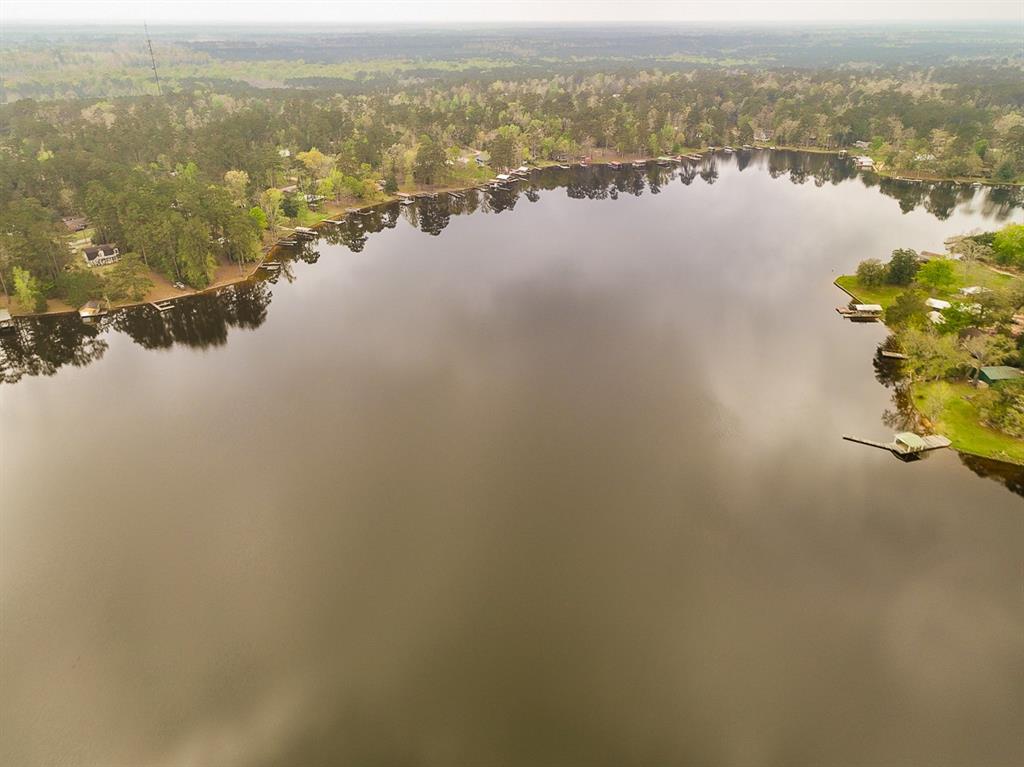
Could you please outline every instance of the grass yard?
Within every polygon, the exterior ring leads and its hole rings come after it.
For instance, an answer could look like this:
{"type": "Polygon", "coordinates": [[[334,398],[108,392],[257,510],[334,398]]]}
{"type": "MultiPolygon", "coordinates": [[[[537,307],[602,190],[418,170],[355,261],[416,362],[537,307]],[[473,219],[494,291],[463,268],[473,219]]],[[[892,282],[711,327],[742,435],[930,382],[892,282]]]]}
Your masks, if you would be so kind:
{"type": "Polygon", "coordinates": [[[835,279],[835,284],[855,296],[858,303],[871,304],[877,304],[885,308],[893,304],[898,296],[907,290],[907,287],[886,285],[875,287],[866,287],[861,285],[855,275],[845,275],[835,279]]]}
{"type": "Polygon", "coordinates": [[[914,385],[913,396],[915,406],[933,421],[936,431],[952,439],[954,449],[984,457],[1020,464],[1024,464],[1024,441],[993,430],[981,424],[977,400],[981,392],[965,382],[935,382],[914,385]]]}

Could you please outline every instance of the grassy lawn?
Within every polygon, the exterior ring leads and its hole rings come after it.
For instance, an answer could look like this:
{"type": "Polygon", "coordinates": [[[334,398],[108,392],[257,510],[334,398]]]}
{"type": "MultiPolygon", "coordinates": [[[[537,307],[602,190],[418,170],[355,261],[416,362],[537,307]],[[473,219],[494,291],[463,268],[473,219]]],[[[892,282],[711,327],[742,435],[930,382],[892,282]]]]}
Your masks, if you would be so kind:
{"type": "Polygon", "coordinates": [[[894,303],[897,296],[906,291],[907,287],[886,285],[875,287],[867,287],[861,286],[855,275],[844,275],[836,279],[836,284],[854,295],[859,303],[872,304],[877,304],[885,308],[894,303]]]}
{"type": "MultiPolygon", "coordinates": [[[[978,262],[969,267],[961,262],[954,262],[956,281],[953,287],[947,291],[937,291],[921,288],[928,296],[948,300],[964,298],[958,294],[961,287],[979,286],[995,290],[1009,286],[1024,279],[998,273],[978,262]]],[[[843,275],[836,279],[836,284],[856,296],[860,303],[874,303],[886,308],[892,304],[899,295],[909,289],[908,287],[886,285],[875,287],[862,286],[855,275],[843,275]]]]}
{"type": "Polygon", "coordinates": [[[913,392],[914,405],[931,417],[937,431],[951,439],[955,448],[960,451],[994,459],[1024,464],[1024,440],[1015,438],[982,426],[976,401],[979,391],[966,383],[935,382],[915,385],[913,392]]]}

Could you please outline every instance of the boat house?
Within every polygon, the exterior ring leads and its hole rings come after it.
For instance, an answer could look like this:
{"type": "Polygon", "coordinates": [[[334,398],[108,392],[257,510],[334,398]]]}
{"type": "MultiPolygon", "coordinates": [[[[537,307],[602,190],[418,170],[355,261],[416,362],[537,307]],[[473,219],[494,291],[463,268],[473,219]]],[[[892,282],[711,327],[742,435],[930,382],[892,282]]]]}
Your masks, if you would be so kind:
{"type": "Polygon", "coordinates": [[[895,435],[894,442],[898,451],[903,452],[918,452],[924,449],[927,444],[922,437],[912,432],[900,432],[895,435]]]}
{"type": "Polygon", "coordinates": [[[987,366],[981,368],[979,374],[979,380],[989,385],[994,385],[1009,380],[1013,380],[1024,376],[1024,372],[1021,369],[1009,366],[987,366]]]}
{"type": "Polygon", "coordinates": [[[82,250],[86,263],[90,267],[101,266],[114,263],[118,261],[120,257],[119,247],[110,243],[86,247],[82,250]]]}

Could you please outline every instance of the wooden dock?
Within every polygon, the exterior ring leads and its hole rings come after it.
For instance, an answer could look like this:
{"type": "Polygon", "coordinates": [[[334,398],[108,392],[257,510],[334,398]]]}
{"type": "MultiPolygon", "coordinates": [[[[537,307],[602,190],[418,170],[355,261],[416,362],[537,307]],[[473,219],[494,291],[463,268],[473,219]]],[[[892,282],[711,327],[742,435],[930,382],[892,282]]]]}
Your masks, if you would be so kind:
{"type": "Polygon", "coordinates": [[[934,450],[945,448],[951,446],[951,440],[941,435],[928,435],[922,436],[909,432],[903,432],[896,435],[892,442],[885,443],[856,437],[849,435],[842,435],[844,440],[890,451],[898,457],[903,458],[915,457],[934,450]]]}

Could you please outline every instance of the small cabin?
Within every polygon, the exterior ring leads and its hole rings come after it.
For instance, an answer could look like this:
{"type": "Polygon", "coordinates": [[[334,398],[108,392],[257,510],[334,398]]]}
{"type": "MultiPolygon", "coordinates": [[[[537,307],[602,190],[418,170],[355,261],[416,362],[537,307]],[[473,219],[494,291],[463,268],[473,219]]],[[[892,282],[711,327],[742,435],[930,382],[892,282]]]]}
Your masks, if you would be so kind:
{"type": "Polygon", "coordinates": [[[1024,376],[1024,372],[1021,369],[1009,366],[987,366],[981,368],[979,372],[979,380],[989,385],[995,385],[1008,380],[1013,380],[1024,376]]]}
{"type": "Polygon", "coordinates": [[[120,253],[119,249],[116,245],[107,243],[83,248],[83,255],[87,266],[92,267],[107,265],[117,262],[120,257],[120,253]]]}
{"type": "Polygon", "coordinates": [[[853,159],[858,169],[874,170],[874,162],[872,158],[865,156],[859,156],[853,159]]]}

